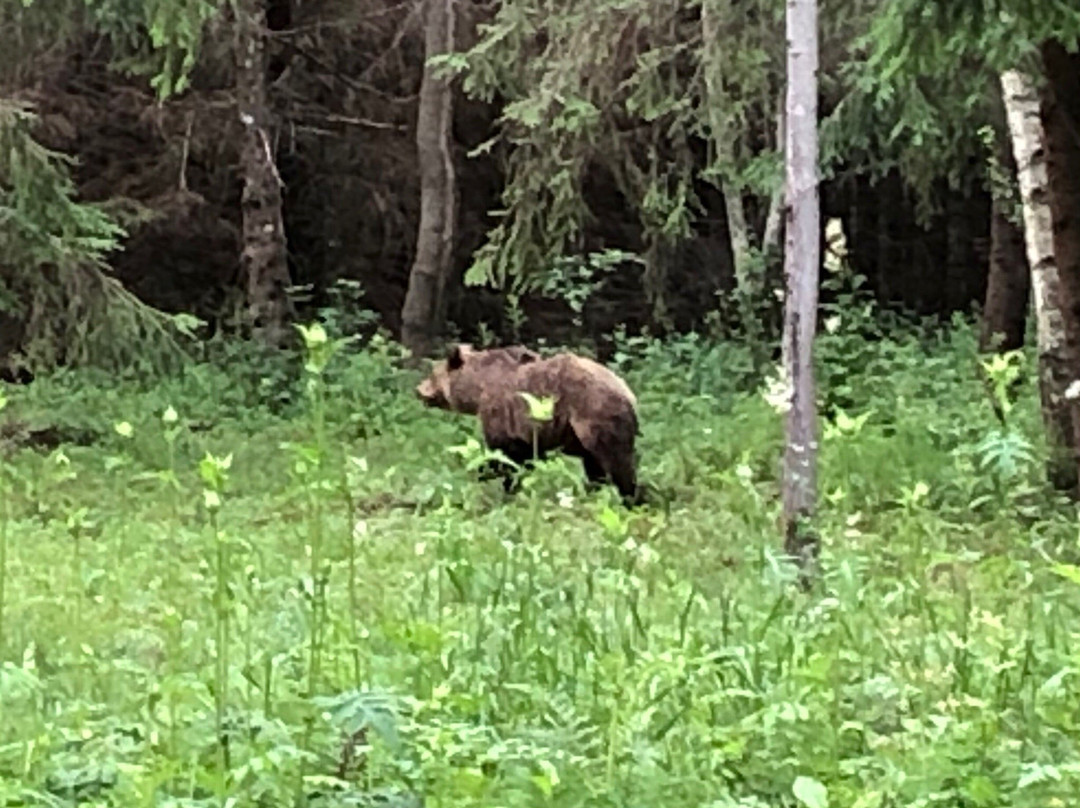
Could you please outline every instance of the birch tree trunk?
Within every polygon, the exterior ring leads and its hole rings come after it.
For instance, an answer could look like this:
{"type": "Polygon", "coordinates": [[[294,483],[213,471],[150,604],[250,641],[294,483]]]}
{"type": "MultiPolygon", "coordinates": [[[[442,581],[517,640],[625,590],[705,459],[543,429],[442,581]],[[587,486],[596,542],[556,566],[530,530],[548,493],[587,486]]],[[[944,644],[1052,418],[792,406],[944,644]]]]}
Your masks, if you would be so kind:
{"type": "Polygon", "coordinates": [[[235,56],[237,69],[236,84],[239,115],[244,128],[240,157],[243,176],[241,270],[246,283],[248,324],[255,336],[272,345],[281,346],[288,338],[288,324],[294,312],[286,291],[290,285],[282,210],[281,180],[276,167],[269,131],[271,118],[266,87],[266,17],[263,0],[238,0],[235,6],[237,18],[235,56]]]}
{"type": "Polygon", "coordinates": [[[731,13],[730,0],[703,0],[701,10],[702,35],[704,47],[704,75],[710,134],[716,151],[716,159],[721,171],[721,191],[723,195],[737,288],[749,299],[755,299],[758,292],[752,273],[752,246],[741,193],[724,175],[735,163],[734,142],[737,135],[730,120],[730,100],[724,90],[721,47],[723,34],[722,23],[731,13]]]}
{"type": "Polygon", "coordinates": [[[1042,86],[1041,115],[1045,135],[1049,204],[1053,222],[1054,252],[1061,288],[1061,302],[1069,377],[1065,397],[1072,416],[1072,445],[1077,474],[1080,478],[1080,55],[1068,51],[1062,42],[1052,39],[1040,47],[1047,82],[1042,86]]]}
{"type": "Polygon", "coordinates": [[[1067,490],[1074,488],[1077,482],[1077,467],[1074,456],[1075,434],[1074,410],[1065,394],[1073,373],[1066,333],[1062,301],[1063,293],[1054,251],[1053,220],[1050,207],[1046,155],[1038,95],[1029,78],[1019,71],[1009,70],[1000,76],[1022,201],[1026,253],[1031,274],[1031,289],[1036,317],[1041,407],[1050,454],[1047,472],[1051,482],[1056,488],[1067,490]]]}
{"type": "MultiPolygon", "coordinates": [[[[452,124],[452,90],[449,78],[438,78],[430,65],[426,65],[421,84],[416,137],[421,189],[421,208],[416,251],[402,312],[402,341],[415,358],[428,354],[443,327],[445,314],[445,288],[451,270],[456,221],[456,183],[451,146],[452,124]]],[[[454,43],[455,13],[454,0],[425,0],[425,55],[427,59],[452,50],[454,43]]]]}
{"type": "Polygon", "coordinates": [[[788,0],[786,18],[787,40],[787,72],[785,165],[787,218],[785,259],[786,295],[783,339],[787,382],[791,385],[791,403],[788,411],[783,476],[783,514],[786,551],[798,560],[804,579],[817,554],[818,542],[808,522],[815,512],[817,496],[816,473],[818,443],[813,350],[817,314],[820,255],[820,218],[818,181],[817,80],[818,56],[817,0],[788,0]]]}

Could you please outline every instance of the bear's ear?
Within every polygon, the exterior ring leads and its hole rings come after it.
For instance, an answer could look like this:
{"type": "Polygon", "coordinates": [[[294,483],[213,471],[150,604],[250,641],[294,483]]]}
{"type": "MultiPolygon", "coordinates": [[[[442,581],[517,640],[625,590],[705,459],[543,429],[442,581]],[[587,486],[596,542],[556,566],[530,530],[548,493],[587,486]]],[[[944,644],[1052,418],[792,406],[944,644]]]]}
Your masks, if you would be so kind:
{"type": "Polygon", "coordinates": [[[526,348],[522,348],[518,353],[517,360],[520,366],[521,365],[529,364],[540,360],[540,355],[526,348]]]}
{"type": "Polygon", "coordinates": [[[464,363],[465,356],[471,347],[465,344],[460,343],[452,346],[449,351],[447,357],[447,365],[450,370],[458,370],[464,363]]]}

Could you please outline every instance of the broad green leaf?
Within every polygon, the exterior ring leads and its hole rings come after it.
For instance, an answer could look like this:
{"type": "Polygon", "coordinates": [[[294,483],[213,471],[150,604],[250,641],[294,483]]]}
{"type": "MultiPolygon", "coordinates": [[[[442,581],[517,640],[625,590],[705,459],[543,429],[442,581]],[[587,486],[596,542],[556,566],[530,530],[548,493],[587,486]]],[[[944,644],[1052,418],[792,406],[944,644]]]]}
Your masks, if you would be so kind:
{"type": "Polygon", "coordinates": [[[792,793],[800,803],[808,808],[828,808],[828,792],[826,786],[816,779],[804,776],[798,776],[795,781],[792,788],[792,793]]]}

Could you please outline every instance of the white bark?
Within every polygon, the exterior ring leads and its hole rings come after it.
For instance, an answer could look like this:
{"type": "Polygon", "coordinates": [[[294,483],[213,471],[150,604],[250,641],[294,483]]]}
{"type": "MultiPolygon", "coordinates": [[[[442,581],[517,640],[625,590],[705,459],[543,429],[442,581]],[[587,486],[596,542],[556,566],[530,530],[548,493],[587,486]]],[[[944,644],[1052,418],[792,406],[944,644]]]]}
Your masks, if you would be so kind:
{"type": "Polygon", "coordinates": [[[1053,454],[1058,456],[1058,463],[1069,463],[1071,451],[1071,416],[1065,394],[1070,379],[1064,316],[1062,309],[1062,287],[1054,252],[1052,217],[1049,202],[1048,173],[1044,135],[1038,94],[1029,77],[1017,70],[1007,70],[1000,78],[1021,194],[1026,251],[1030,268],[1032,296],[1036,316],[1040,382],[1044,419],[1053,454]]]}
{"type": "MultiPolygon", "coordinates": [[[[771,196],[762,241],[762,252],[766,254],[779,249],[784,201],[783,185],[771,196]]],[[[785,106],[782,102],[778,107],[776,119],[776,141],[778,150],[783,152],[786,135],[786,123],[785,106]]]]}
{"type": "Polygon", "coordinates": [[[792,386],[792,400],[788,414],[783,476],[783,509],[787,551],[799,560],[804,573],[818,546],[805,521],[815,513],[817,495],[816,474],[818,440],[812,341],[815,337],[820,259],[820,212],[819,208],[817,71],[818,63],[817,0],[787,0],[787,72],[785,162],[787,221],[784,265],[787,289],[784,326],[786,376],[792,386]]]}
{"type": "MultiPolygon", "coordinates": [[[[734,146],[735,133],[729,119],[728,100],[723,88],[722,58],[720,52],[722,33],[715,6],[721,2],[729,6],[729,0],[702,0],[701,19],[704,56],[704,75],[710,134],[716,150],[716,160],[722,172],[729,172],[735,161],[734,146]]],[[[750,276],[751,242],[742,197],[739,189],[726,179],[721,179],[721,190],[724,201],[737,288],[742,292],[754,295],[753,280],[750,276]]]]}

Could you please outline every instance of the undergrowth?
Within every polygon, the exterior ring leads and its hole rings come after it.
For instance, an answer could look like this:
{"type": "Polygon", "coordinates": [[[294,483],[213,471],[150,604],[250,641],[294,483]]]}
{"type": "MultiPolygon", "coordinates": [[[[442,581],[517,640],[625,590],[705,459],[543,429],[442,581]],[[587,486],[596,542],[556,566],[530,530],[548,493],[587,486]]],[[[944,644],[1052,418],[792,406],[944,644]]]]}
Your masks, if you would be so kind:
{"type": "Polygon", "coordinates": [[[73,372],[6,389],[5,424],[64,425],[89,439],[46,448],[7,442],[0,484],[0,806],[76,805],[693,806],[724,807],[1065,806],[1079,786],[1076,515],[1045,486],[1034,373],[1025,373],[1004,427],[996,421],[979,374],[971,327],[892,329],[850,316],[827,321],[819,342],[823,428],[821,459],[822,580],[803,594],[779,551],[777,486],[783,427],[747,350],[725,342],[624,339],[615,358],[641,400],[641,477],[651,491],[649,504],[626,511],[611,490],[587,492],[578,463],[557,456],[526,476],[516,497],[470,470],[483,455],[475,421],[421,408],[394,344],[377,335],[363,344],[339,344],[319,329],[306,330],[307,355],[254,361],[237,348],[153,384],[73,372]]]}

